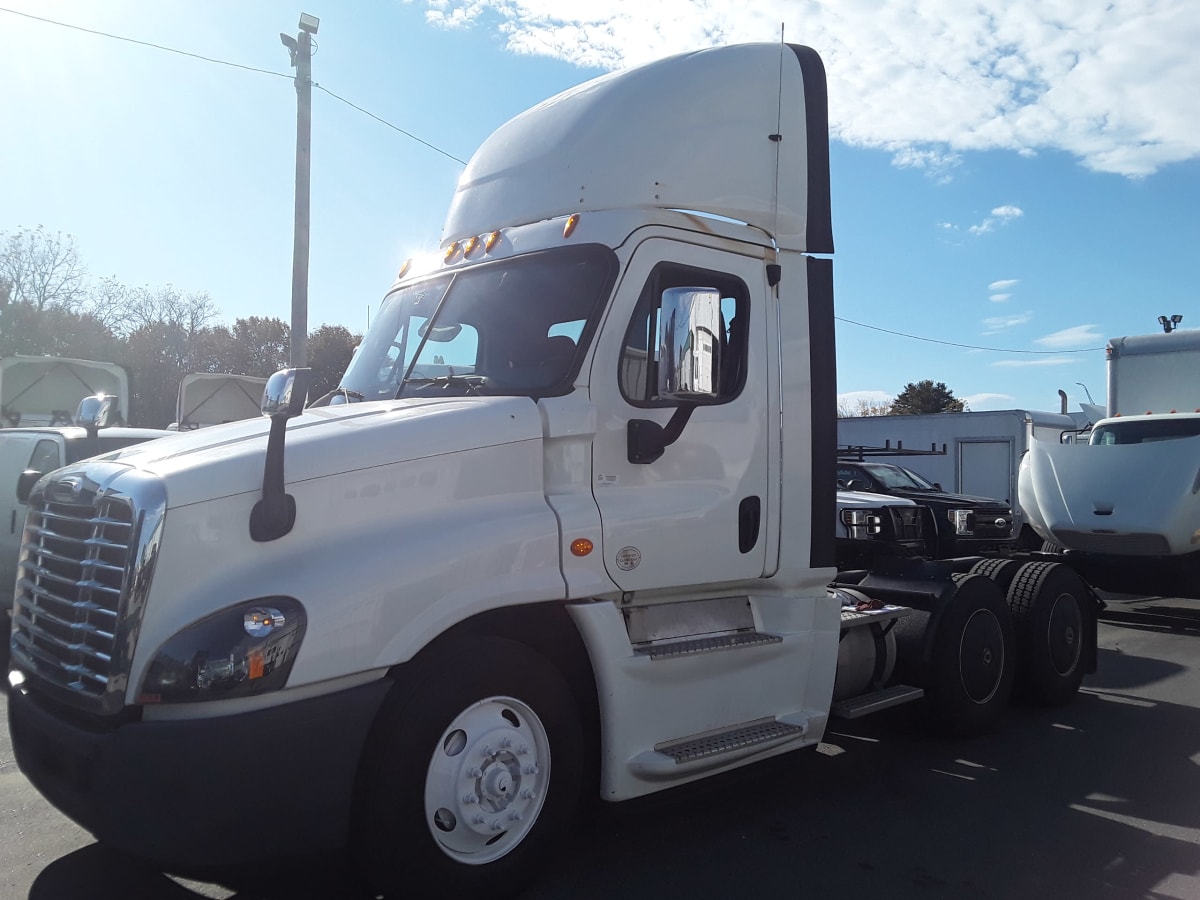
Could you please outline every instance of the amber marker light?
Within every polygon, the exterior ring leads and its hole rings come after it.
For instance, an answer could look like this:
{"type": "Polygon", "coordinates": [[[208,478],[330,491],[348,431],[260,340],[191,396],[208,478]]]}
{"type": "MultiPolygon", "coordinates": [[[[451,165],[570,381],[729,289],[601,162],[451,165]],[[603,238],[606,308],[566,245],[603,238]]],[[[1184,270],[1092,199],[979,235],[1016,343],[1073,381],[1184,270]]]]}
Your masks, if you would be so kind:
{"type": "Polygon", "coordinates": [[[462,245],[457,241],[448,246],[445,252],[444,259],[444,263],[450,263],[456,258],[461,249],[462,245]]]}
{"type": "Polygon", "coordinates": [[[563,232],[563,238],[569,238],[577,226],[580,218],[579,214],[573,214],[568,217],[564,225],[563,232]]]}
{"type": "Polygon", "coordinates": [[[410,258],[404,261],[397,275],[397,279],[402,279],[412,266],[412,259],[410,258]]]}
{"type": "Polygon", "coordinates": [[[491,252],[499,242],[501,235],[500,231],[497,230],[490,233],[485,240],[484,247],[485,254],[491,252]]]}
{"type": "Polygon", "coordinates": [[[480,242],[478,237],[473,236],[466,241],[464,245],[463,252],[464,257],[468,257],[479,245],[480,242]]]}
{"type": "Polygon", "coordinates": [[[571,553],[577,557],[583,557],[589,555],[592,551],[594,547],[592,540],[584,538],[580,538],[572,541],[570,547],[571,553]]]}

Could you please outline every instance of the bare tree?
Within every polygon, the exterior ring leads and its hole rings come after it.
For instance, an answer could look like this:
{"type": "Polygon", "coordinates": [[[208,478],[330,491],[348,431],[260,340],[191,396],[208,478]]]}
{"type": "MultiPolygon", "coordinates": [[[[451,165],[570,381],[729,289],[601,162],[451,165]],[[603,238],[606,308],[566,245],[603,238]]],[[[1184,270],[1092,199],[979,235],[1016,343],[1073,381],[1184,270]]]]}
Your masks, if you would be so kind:
{"type": "Polygon", "coordinates": [[[844,418],[891,415],[893,404],[893,399],[869,399],[860,397],[851,402],[849,399],[839,400],[837,410],[837,418],[844,418]]]}
{"type": "Polygon", "coordinates": [[[22,228],[14,232],[0,232],[0,281],[6,284],[10,302],[29,302],[38,312],[52,306],[75,312],[85,294],[85,269],[80,260],[74,237],[60,232],[50,234],[39,225],[36,229],[22,228]]]}

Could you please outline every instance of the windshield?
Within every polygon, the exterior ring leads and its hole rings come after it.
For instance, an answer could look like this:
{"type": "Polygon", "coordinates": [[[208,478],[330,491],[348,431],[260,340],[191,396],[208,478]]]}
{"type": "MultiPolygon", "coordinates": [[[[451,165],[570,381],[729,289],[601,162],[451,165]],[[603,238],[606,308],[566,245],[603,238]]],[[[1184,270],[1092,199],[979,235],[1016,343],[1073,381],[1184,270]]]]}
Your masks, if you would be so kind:
{"type": "Polygon", "coordinates": [[[472,394],[546,396],[568,391],[611,287],[616,262],[611,251],[599,245],[582,245],[464,268],[399,287],[388,296],[339,386],[339,396],[356,400],[387,399],[402,396],[438,396],[472,394]]]}
{"type": "Polygon", "coordinates": [[[1093,445],[1134,444],[1190,437],[1200,435],[1200,417],[1188,417],[1179,419],[1133,420],[1103,424],[1094,429],[1089,442],[1093,445]]]}
{"type": "Polygon", "coordinates": [[[868,465],[863,467],[873,476],[889,488],[903,490],[937,490],[933,484],[916,473],[898,466],[884,465],[868,465]]]}

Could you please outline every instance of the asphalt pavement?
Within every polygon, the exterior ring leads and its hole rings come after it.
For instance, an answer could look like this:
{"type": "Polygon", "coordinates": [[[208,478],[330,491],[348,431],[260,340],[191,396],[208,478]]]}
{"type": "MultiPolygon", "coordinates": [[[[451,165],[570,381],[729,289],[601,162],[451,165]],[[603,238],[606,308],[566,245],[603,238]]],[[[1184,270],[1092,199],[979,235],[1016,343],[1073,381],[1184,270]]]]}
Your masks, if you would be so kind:
{"type": "MultiPolygon", "coordinates": [[[[801,751],[705,784],[643,801],[590,809],[525,897],[529,900],[717,898],[746,896],[887,898],[893,900],[944,898],[1052,898],[1067,900],[1200,897],[1200,604],[1190,600],[1110,598],[1111,617],[1100,626],[1100,666],[1073,703],[1056,711],[1013,707],[996,735],[954,741],[929,734],[912,708],[902,707],[848,725],[835,722],[818,751],[801,751]]],[[[364,897],[338,857],[264,862],[239,872],[209,873],[198,880],[165,874],[108,850],[48,805],[16,770],[6,729],[0,737],[0,900],[195,900],[200,897],[245,900],[322,900],[364,897]]],[[[265,823],[243,823],[249,840],[265,823]]]]}

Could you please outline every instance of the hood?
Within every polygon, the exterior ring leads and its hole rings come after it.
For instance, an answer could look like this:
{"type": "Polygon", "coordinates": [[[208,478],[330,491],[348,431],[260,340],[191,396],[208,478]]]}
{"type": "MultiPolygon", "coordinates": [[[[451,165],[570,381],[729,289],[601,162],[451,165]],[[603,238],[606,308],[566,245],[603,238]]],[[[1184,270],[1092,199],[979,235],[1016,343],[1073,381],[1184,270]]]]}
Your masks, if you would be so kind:
{"type": "Polygon", "coordinates": [[[988,498],[942,491],[933,491],[917,489],[900,489],[896,488],[896,495],[911,499],[918,503],[963,508],[991,508],[1009,510],[1009,505],[1003,501],[992,498],[988,498]]]}
{"type": "MultiPolygon", "coordinates": [[[[362,403],[315,408],[288,422],[284,454],[285,482],[290,484],[409,460],[520,441],[541,440],[542,428],[536,404],[527,397],[482,397],[433,400],[417,399],[362,403]]],[[[219,497],[261,490],[270,420],[262,417],[176,434],[107,455],[106,459],[133,466],[165,479],[169,509],[219,497]]]]}
{"type": "Polygon", "coordinates": [[[860,491],[837,490],[837,504],[839,508],[876,508],[884,506],[913,506],[917,505],[914,501],[904,497],[860,491]]]}

